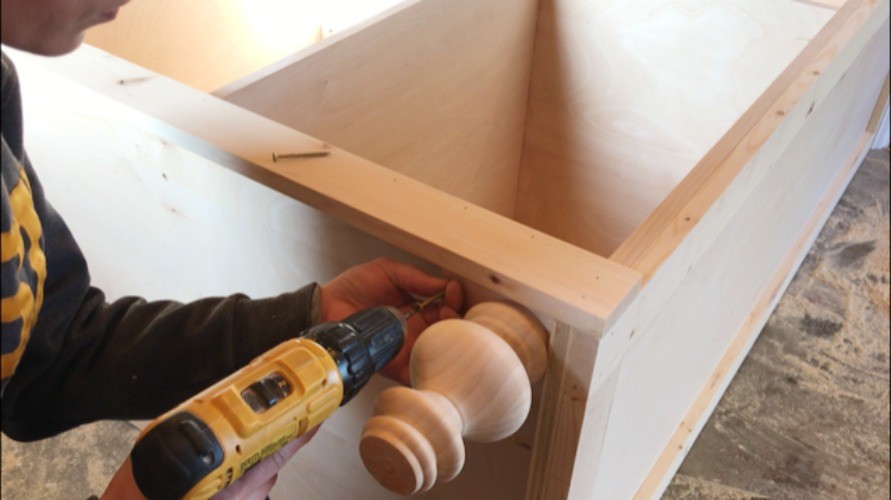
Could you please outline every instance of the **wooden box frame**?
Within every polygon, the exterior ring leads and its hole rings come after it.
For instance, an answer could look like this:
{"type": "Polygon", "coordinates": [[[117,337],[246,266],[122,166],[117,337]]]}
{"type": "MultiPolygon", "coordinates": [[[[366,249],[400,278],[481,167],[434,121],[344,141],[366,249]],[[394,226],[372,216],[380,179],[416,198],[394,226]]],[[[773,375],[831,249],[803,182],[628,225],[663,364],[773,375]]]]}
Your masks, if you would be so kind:
{"type": "MultiPolygon", "coordinates": [[[[385,254],[451,273],[466,283],[472,301],[495,295],[525,304],[541,317],[551,331],[549,372],[536,393],[533,422],[507,443],[472,447],[463,477],[430,493],[432,497],[513,498],[524,488],[527,498],[618,498],[659,496],[686,454],[866,152],[888,92],[888,1],[868,0],[828,2],[752,2],[782,25],[791,12],[814,14],[797,28],[813,35],[790,47],[791,35],[776,35],[762,50],[780,54],[757,71],[741,62],[717,70],[753,70],[721,77],[753,80],[736,104],[701,120],[700,148],[687,148],[635,127],[625,137],[577,108],[592,84],[590,74],[603,60],[619,67],[627,60],[586,52],[560,52],[584,37],[590,11],[583,2],[542,0],[537,2],[419,0],[409,2],[209,96],[88,46],[62,59],[44,60],[13,54],[24,80],[29,151],[51,194],[80,236],[100,282],[136,293],[182,293],[182,298],[239,290],[258,294],[288,289],[304,280],[325,279],[348,264],[385,254]],[[137,260],[147,228],[108,218],[107,211],[64,192],[70,181],[99,200],[98,178],[145,198],[116,200],[132,221],[141,212],[162,222],[159,239],[210,237],[195,244],[218,249],[217,255],[196,252],[182,270],[164,274],[182,255],[137,260]],[[74,180],[58,165],[77,159],[114,165],[74,180]],[[321,150],[328,157],[274,162],[270,154],[321,150]],[[587,155],[602,156],[606,165],[593,168],[584,162],[587,155]],[[547,220],[563,204],[573,217],[547,220]],[[239,235],[237,251],[226,248],[230,232],[239,235]],[[138,263],[148,271],[121,271],[138,263]],[[606,132],[608,141],[585,141],[606,132]],[[522,208],[516,199],[537,200],[522,208]]],[[[357,434],[375,388],[341,413],[314,449],[281,475],[282,489],[300,490],[315,498],[386,497],[356,463],[357,434]]],[[[648,87],[629,81],[606,81],[603,86],[627,85],[649,107],[648,87]]],[[[673,127],[671,102],[653,112],[673,127]]],[[[705,112],[714,105],[705,97],[691,112],[705,112]]]]}

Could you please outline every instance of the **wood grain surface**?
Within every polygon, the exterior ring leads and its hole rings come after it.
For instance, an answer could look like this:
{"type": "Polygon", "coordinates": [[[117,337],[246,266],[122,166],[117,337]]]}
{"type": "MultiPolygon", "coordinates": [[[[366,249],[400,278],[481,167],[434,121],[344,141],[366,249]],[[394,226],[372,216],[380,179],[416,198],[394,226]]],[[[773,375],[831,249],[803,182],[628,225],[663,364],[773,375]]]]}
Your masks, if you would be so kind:
{"type": "Polygon", "coordinates": [[[519,191],[518,220],[601,255],[609,255],[632,233],[749,107],[836,11],[831,8],[792,0],[661,2],[649,0],[629,1],[590,1],[542,0],[540,7],[519,191]]]}
{"type": "Polygon", "coordinates": [[[115,22],[97,26],[87,31],[86,42],[196,88],[210,92],[271,64],[327,37],[351,27],[397,4],[403,0],[327,0],[323,2],[285,0],[190,0],[186,2],[174,2],[162,0],[142,0],[128,4],[121,9],[115,22]]]}
{"type": "Polygon", "coordinates": [[[359,31],[335,37],[216,92],[229,101],[463,199],[506,216],[514,215],[536,16],[534,0],[427,0],[412,2],[387,17],[376,19],[359,31]]]}

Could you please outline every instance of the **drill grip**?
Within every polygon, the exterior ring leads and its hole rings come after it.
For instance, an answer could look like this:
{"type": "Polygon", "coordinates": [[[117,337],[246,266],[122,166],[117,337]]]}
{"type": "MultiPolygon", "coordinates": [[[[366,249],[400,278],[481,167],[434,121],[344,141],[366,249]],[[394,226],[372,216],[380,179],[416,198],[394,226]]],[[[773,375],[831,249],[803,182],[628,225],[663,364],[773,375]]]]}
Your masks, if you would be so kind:
{"type": "Polygon", "coordinates": [[[166,499],[181,498],[202,479],[210,474],[222,464],[224,456],[222,446],[207,424],[190,412],[183,411],[173,415],[156,426],[137,443],[131,452],[131,461],[134,478],[145,496],[150,499],[166,499]]]}
{"type": "Polygon", "coordinates": [[[254,465],[325,420],[339,407],[343,392],[338,369],[329,352],[322,346],[309,340],[297,338],[286,341],[262,355],[244,367],[152,422],[139,437],[131,453],[133,475],[140,490],[149,498],[187,498],[206,499],[236,480],[254,465]]]}

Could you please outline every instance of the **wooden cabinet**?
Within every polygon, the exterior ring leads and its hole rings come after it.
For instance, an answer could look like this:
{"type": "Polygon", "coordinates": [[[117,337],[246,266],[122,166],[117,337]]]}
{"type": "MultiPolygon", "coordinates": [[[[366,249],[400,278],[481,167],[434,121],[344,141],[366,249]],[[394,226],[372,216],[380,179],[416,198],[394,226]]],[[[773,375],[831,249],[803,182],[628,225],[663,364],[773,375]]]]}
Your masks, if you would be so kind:
{"type": "MultiPolygon", "coordinates": [[[[473,300],[499,296],[527,305],[550,329],[550,358],[546,377],[534,393],[533,417],[517,435],[499,444],[471,446],[462,476],[426,494],[435,498],[628,498],[660,495],[720,397],[871,142],[888,72],[888,0],[748,1],[417,0],[404,3],[208,95],[88,46],[61,59],[39,60],[14,53],[25,87],[28,149],[49,193],[81,238],[99,282],[115,292],[186,298],[236,291],[267,295],[330,277],[348,265],[383,254],[456,275],[466,284],[473,300]],[[329,152],[325,157],[272,161],[272,153],[329,152]]],[[[281,474],[279,489],[312,498],[388,498],[361,466],[357,450],[359,431],[382,380],[337,414],[281,474]]]]}

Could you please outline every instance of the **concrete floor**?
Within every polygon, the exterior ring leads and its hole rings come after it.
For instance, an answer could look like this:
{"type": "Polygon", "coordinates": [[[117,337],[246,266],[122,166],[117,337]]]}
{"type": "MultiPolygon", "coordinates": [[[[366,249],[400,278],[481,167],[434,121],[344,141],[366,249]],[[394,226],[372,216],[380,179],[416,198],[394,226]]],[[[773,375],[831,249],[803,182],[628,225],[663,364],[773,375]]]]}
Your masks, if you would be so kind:
{"type": "MultiPolygon", "coordinates": [[[[889,498],[889,269],[889,154],[887,149],[871,153],[861,167],[725,395],[666,492],[666,499],[728,498],[733,499],[776,498],[889,498]]],[[[124,458],[137,434],[136,428],[125,422],[99,422],[46,441],[23,445],[2,437],[2,496],[6,499],[81,499],[99,493],[124,458]]]]}

